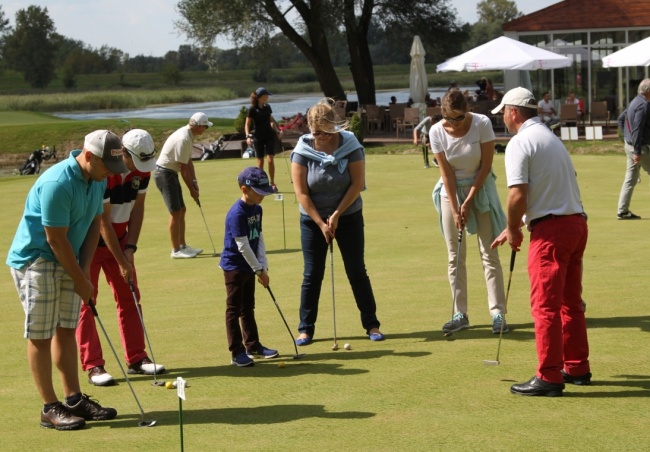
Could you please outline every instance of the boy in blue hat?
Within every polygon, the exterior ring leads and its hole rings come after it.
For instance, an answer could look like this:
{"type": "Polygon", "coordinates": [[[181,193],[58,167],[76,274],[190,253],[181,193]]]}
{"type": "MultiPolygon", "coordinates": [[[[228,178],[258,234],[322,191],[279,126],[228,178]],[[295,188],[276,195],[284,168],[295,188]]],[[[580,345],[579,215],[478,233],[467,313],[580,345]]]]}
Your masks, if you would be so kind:
{"type": "Polygon", "coordinates": [[[224,248],[221,255],[220,266],[224,272],[227,295],[226,304],[226,329],[230,351],[232,355],[231,364],[239,367],[254,366],[253,356],[257,355],[266,359],[278,357],[278,351],[266,348],[260,343],[254,314],[255,300],[255,276],[265,289],[269,284],[268,268],[262,231],[262,209],[260,205],[264,197],[274,192],[267,175],[263,170],[256,167],[247,167],[238,175],[238,182],[243,196],[233,205],[226,215],[224,241],[224,248]]]}

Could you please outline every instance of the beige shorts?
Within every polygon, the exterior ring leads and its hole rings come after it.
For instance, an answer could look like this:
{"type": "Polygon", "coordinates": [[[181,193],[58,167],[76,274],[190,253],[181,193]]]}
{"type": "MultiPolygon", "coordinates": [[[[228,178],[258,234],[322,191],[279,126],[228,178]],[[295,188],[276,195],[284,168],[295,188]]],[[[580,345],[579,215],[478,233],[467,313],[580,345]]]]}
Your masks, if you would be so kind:
{"type": "Polygon", "coordinates": [[[74,284],[71,278],[59,263],[47,261],[41,258],[19,270],[11,268],[11,272],[25,313],[25,330],[24,337],[30,339],[49,339],[53,337],[57,327],[76,329],[78,323],[81,304],[81,299],[74,291],[74,284]]]}

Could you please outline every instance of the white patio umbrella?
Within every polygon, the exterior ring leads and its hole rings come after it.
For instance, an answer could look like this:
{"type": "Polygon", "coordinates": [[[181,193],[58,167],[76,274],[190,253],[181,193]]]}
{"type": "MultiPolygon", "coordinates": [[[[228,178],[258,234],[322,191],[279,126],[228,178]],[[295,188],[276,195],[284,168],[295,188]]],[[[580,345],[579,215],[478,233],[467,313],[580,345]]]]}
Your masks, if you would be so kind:
{"type": "Polygon", "coordinates": [[[621,67],[644,66],[650,66],[650,37],[649,37],[642,40],[602,58],[603,67],[621,67]]]}
{"type": "Polygon", "coordinates": [[[414,38],[410,53],[411,59],[409,85],[411,98],[415,104],[419,104],[424,103],[425,97],[428,91],[428,83],[424,61],[424,57],[426,53],[419,37],[417,34],[414,38]]]}
{"type": "Polygon", "coordinates": [[[460,55],[452,58],[437,66],[437,72],[452,71],[518,70],[552,69],[571,66],[571,59],[561,55],[503,36],[486,43],[460,55]]]}

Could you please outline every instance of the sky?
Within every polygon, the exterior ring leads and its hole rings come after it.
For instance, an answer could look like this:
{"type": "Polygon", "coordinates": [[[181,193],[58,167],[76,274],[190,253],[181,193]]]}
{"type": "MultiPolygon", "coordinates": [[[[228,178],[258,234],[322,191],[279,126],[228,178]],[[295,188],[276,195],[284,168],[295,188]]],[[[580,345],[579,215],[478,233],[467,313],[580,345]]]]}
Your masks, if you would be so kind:
{"type": "MultiPolygon", "coordinates": [[[[180,17],[175,8],[178,0],[5,0],[0,5],[11,25],[14,25],[16,12],[31,5],[46,7],[58,33],[72,39],[80,40],[94,48],[106,45],[123,51],[132,57],[137,55],[154,56],[164,56],[169,50],[178,50],[179,45],[192,44],[174,28],[174,24],[180,17]]],[[[476,8],[477,0],[449,0],[450,5],[456,9],[462,22],[476,23],[477,19],[476,8]]],[[[524,14],[528,14],[556,3],[561,0],[515,0],[518,9],[524,14]]],[[[226,42],[217,42],[220,48],[230,47],[226,42]]]]}

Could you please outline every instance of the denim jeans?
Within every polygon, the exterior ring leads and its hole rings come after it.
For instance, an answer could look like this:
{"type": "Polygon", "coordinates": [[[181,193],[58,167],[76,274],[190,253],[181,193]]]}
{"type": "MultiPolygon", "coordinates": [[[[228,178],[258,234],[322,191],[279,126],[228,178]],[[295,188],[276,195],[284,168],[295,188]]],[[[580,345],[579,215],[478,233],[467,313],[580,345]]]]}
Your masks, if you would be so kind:
{"type": "MultiPolygon", "coordinates": [[[[335,239],[343,260],[346,274],[350,283],[357,306],[360,312],[361,322],[367,333],[372,329],[381,326],[376,316],[376,305],[370,281],[366,271],[364,259],[364,225],[362,211],[353,214],[341,216],[339,222],[335,239]]],[[[299,331],[313,337],[318,313],[318,306],[326,265],[328,250],[328,245],[318,225],[308,215],[301,215],[300,221],[301,231],[301,241],[304,263],[303,281],[301,289],[300,316],[299,331]]]]}

